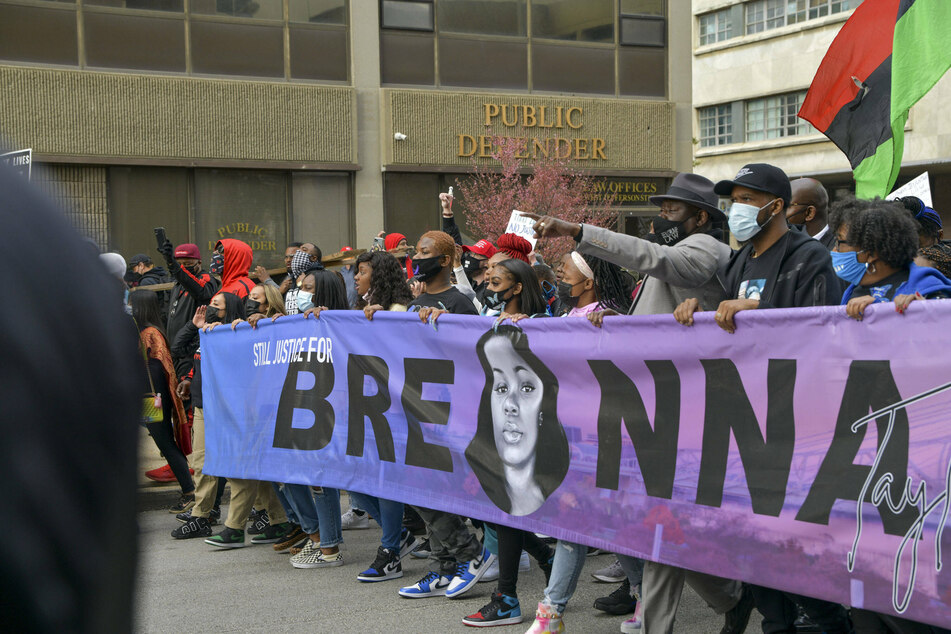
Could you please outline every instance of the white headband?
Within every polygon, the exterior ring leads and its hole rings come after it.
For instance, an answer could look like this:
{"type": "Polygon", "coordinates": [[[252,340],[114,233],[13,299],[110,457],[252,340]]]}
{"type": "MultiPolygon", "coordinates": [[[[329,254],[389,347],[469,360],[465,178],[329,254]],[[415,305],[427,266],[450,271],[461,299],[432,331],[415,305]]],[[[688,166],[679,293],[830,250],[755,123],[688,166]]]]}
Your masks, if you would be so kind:
{"type": "Polygon", "coordinates": [[[588,279],[593,279],[594,275],[592,270],[588,264],[581,255],[576,251],[571,251],[571,257],[573,262],[580,272],[588,279]]]}

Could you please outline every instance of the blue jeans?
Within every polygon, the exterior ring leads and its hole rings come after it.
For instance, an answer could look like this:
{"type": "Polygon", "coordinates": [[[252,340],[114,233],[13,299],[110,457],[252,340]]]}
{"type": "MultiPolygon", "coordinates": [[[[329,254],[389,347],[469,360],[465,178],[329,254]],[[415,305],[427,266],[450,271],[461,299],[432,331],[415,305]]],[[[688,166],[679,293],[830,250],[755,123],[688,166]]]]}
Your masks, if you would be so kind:
{"type": "MultiPolygon", "coordinates": [[[[545,597],[549,604],[555,607],[559,613],[563,613],[568,602],[574,593],[585,563],[587,554],[587,546],[559,540],[556,544],[551,576],[548,586],[545,590],[545,597]]],[[[631,584],[632,589],[641,582],[643,571],[643,560],[619,554],[618,559],[631,584]]]]}
{"type": "Polygon", "coordinates": [[[316,503],[310,486],[297,484],[274,484],[279,499],[287,512],[289,519],[299,525],[303,531],[309,535],[319,533],[319,520],[316,503]]]}
{"type": "Polygon", "coordinates": [[[342,534],[339,490],[322,487],[319,493],[315,493],[309,485],[289,484],[283,484],[280,488],[283,495],[298,520],[302,530],[309,535],[320,532],[320,548],[331,548],[343,542],[342,534]]]}
{"type": "Polygon", "coordinates": [[[547,602],[556,608],[559,613],[563,613],[568,602],[573,595],[585,563],[587,552],[587,547],[583,545],[559,540],[556,545],[549,584],[544,591],[547,602]]]}
{"type": "Polygon", "coordinates": [[[384,548],[398,551],[400,546],[404,508],[404,503],[387,500],[361,493],[350,491],[351,505],[367,512],[379,523],[382,528],[381,544],[384,548]]]}

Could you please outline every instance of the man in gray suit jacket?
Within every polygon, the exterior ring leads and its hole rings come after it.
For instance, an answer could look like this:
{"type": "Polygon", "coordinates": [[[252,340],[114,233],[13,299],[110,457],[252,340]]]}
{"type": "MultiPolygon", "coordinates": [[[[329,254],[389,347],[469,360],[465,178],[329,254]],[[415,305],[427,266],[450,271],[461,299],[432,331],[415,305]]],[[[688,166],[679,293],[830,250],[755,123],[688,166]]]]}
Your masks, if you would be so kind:
{"type": "MultiPolygon", "coordinates": [[[[687,298],[700,297],[710,305],[717,304],[725,293],[716,275],[730,259],[731,251],[718,237],[712,222],[725,220],[710,180],[696,174],[677,174],[666,194],[651,197],[649,202],[660,207],[660,214],[652,221],[652,233],[644,239],[593,226],[566,222],[549,216],[537,217],[534,229],[539,238],[554,236],[570,236],[576,239],[578,252],[595,256],[646,276],[635,297],[631,315],[671,314],[678,305],[687,298]]],[[[751,595],[740,582],[646,561],[642,583],[642,614],[644,631],[652,633],[671,633],[685,581],[717,612],[727,616],[722,633],[741,632],[745,629],[753,604],[751,595]]],[[[605,316],[615,314],[613,310],[589,314],[592,323],[599,326],[605,316]]]]}

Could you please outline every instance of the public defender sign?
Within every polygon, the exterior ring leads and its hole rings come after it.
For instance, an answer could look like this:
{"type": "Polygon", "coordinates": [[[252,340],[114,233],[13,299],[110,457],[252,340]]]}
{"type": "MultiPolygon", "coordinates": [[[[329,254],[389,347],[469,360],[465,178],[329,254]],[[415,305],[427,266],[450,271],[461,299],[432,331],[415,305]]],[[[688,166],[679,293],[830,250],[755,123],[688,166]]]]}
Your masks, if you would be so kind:
{"type": "Polygon", "coordinates": [[[915,302],[906,315],[896,315],[891,304],[871,307],[863,323],[846,318],[842,308],[748,311],[739,315],[737,334],[729,335],[702,314],[691,329],[677,324],[671,316],[609,318],[600,330],[582,318],[536,319],[494,328],[490,318],[443,315],[436,330],[413,314],[377,313],[371,323],[358,311],[324,313],[319,320],[293,316],[258,327],[219,328],[202,338],[208,474],[339,487],[510,525],[653,560],[946,626],[951,625],[951,573],[941,567],[951,484],[951,364],[950,301],[915,302]]]}

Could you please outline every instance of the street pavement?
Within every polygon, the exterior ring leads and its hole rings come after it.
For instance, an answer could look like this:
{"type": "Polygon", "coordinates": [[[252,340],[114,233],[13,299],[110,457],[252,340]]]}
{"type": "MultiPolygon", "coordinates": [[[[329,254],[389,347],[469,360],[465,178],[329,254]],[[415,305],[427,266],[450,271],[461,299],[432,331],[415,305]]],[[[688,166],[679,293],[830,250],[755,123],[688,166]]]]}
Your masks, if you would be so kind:
{"type": "MultiPolygon", "coordinates": [[[[370,529],[344,531],[344,566],[326,569],[294,569],[285,555],[275,553],[270,545],[248,546],[242,549],[219,550],[198,539],[175,541],[168,534],[180,524],[165,510],[143,510],[138,514],[140,529],[136,617],[137,633],[198,632],[408,632],[474,632],[460,621],[487,603],[496,583],[481,583],[459,599],[434,598],[407,600],[396,594],[399,586],[412,584],[428,572],[434,562],[408,557],[403,560],[403,579],[367,584],[358,582],[355,577],[373,561],[382,531],[372,521],[370,529]]],[[[624,618],[606,614],[593,608],[594,600],[611,592],[618,586],[594,582],[591,573],[612,563],[611,555],[589,556],[579,586],[565,616],[566,631],[584,633],[618,632],[624,618]]],[[[714,614],[692,590],[686,588],[674,632],[688,634],[717,634],[722,626],[722,617],[714,614]]],[[[493,628],[493,632],[523,634],[531,624],[537,603],[543,595],[544,576],[533,560],[531,571],[520,573],[518,590],[525,622],[521,625],[493,628]]],[[[754,611],[748,631],[760,631],[760,615],[754,611]]]]}

